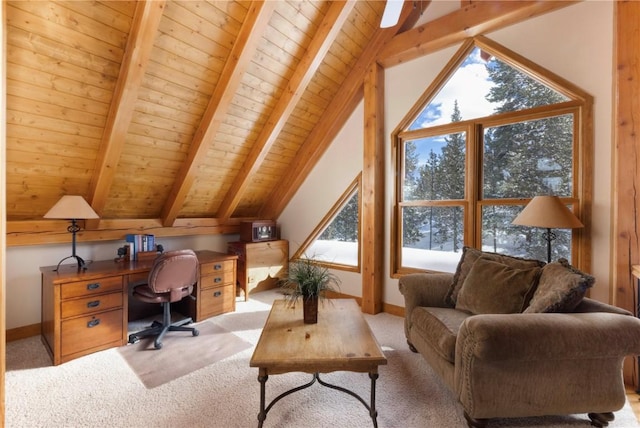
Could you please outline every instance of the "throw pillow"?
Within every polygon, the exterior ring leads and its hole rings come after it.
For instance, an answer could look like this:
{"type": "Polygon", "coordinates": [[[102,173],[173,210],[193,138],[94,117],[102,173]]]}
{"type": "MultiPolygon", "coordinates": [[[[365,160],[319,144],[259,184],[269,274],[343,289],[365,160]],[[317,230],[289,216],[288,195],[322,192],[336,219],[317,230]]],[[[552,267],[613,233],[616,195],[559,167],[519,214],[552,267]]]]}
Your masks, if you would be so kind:
{"type": "Polygon", "coordinates": [[[447,294],[444,301],[450,306],[455,306],[459,292],[471,268],[477,259],[482,256],[517,269],[525,269],[544,266],[545,262],[538,260],[520,258],[496,253],[486,252],[470,247],[464,246],[463,252],[447,294]]]}
{"type": "Polygon", "coordinates": [[[556,262],[547,264],[542,270],[538,286],[533,296],[529,305],[523,313],[564,312],[569,312],[573,311],[583,298],[588,288],[592,287],[595,281],[595,278],[576,269],[568,263],[567,259],[561,259],[556,262]]]}
{"type": "Polygon", "coordinates": [[[519,269],[494,261],[487,257],[483,256],[476,260],[466,277],[457,297],[456,309],[476,314],[521,313],[527,306],[535,290],[541,270],[540,266],[526,269],[519,269]]]}

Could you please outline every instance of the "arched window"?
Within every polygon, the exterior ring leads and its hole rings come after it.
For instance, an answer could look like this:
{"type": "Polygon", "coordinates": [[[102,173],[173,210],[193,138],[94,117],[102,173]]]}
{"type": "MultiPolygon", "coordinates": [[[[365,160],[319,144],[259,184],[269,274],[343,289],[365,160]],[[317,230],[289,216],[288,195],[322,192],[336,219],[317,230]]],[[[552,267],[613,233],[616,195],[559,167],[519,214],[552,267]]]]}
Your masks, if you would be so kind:
{"type": "Polygon", "coordinates": [[[392,134],[397,162],[395,166],[397,179],[393,235],[394,251],[392,255],[393,272],[397,274],[415,270],[454,271],[464,245],[511,255],[546,260],[546,242],[540,229],[511,225],[512,220],[535,195],[550,194],[559,196],[582,220],[586,227],[579,230],[555,230],[557,238],[553,244],[553,258],[564,257],[584,269],[588,268],[588,226],[590,213],[592,137],[592,98],[574,85],[482,36],[466,42],[392,134]]]}

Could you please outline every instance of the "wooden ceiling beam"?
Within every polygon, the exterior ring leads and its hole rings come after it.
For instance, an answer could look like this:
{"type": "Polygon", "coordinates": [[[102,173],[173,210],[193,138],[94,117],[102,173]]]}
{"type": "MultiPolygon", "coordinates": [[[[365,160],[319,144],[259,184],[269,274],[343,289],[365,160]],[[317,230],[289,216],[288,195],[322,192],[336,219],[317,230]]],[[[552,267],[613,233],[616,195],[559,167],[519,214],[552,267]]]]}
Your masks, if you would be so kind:
{"type": "MultiPolygon", "coordinates": [[[[154,41],[160,21],[163,15],[165,1],[142,1],[137,4],[117,82],[107,118],[96,162],[96,166],[91,180],[89,192],[89,202],[98,215],[102,215],[124,145],[127,132],[138,96],[138,92],[154,45],[154,41]]],[[[97,229],[100,219],[87,221],[86,228],[91,229],[97,229]]]]}
{"type": "MultiPolygon", "coordinates": [[[[126,234],[154,234],[157,238],[192,235],[235,234],[239,233],[239,226],[242,220],[251,220],[249,219],[231,219],[223,223],[213,218],[200,218],[178,219],[172,227],[164,227],[160,218],[154,219],[105,219],[101,221],[98,228],[90,230],[85,228],[87,220],[80,220],[78,225],[82,228],[77,234],[77,242],[121,241],[126,234]]],[[[6,242],[7,247],[49,244],[68,244],[72,238],[67,230],[68,222],[63,220],[7,221],[6,242]]]]}
{"type": "Polygon", "coordinates": [[[459,43],[467,38],[495,30],[577,3],[577,1],[570,0],[566,1],[480,1],[469,3],[461,2],[462,8],[451,13],[395,36],[381,51],[378,57],[378,62],[386,68],[409,61],[455,44],[459,43]]]}
{"type": "Polygon", "coordinates": [[[366,74],[382,48],[403,26],[406,21],[414,18],[416,11],[413,7],[412,2],[405,2],[399,22],[396,26],[384,29],[378,28],[371,38],[369,43],[344,81],[334,98],[301,147],[291,164],[288,173],[281,181],[280,185],[273,190],[265,205],[261,209],[260,216],[264,218],[277,218],[311,171],[363,97],[363,82],[366,74]]]}
{"type": "Polygon", "coordinates": [[[344,2],[333,2],[321,23],[313,39],[272,112],[262,128],[258,137],[221,204],[217,214],[217,218],[226,219],[230,217],[240,201],[253,176],[259,168],[304,92],[323,60],[326,54],[340,32],[343,25],[356,5],[356,1],[348,1],[344,2]]]}
{"type": "Polygon", "coordinates": [[[174,224],[194,181],[197,168],[204,162],[209,148],[226,114],[228,109],[257,48],[259,42],[267,27],[277,3],[272,1],[254,1],[250,5],[245,19],[221,74],[193,140],[190,146],[188,155],[180,170],[163,208],[161,216],[163,225],[168,228],[174,224]]]}

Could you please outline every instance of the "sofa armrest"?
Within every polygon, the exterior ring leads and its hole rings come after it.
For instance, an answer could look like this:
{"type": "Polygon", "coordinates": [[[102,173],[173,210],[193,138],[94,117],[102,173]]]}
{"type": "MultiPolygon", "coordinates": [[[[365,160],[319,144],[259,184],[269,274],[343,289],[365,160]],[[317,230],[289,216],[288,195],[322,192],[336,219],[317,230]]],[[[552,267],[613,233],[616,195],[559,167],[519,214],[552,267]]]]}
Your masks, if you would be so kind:
{"type": "Polygon", "coordinates": [[[427,307],[451,307],[445,302],[445,298],[453,279],[453,274],[449,273],[416,273],[406,275],[400,278],[399,283],[399,289],[405,300],[405,319],[404,324],[406,337],[409,338],[409,331],[411,327],[411,315],[414,308],[422,306],[427,307]]]}
{"type": "Polygon", "coordinates": [[[457,335],[455,362],[455,390],[465,411],[471,418],[516,417],[548,414],[595,413],[613,412],[621,408],[625,401],[625,390],[622,375],[622,366],[625,356],[640,354],[640,320],[632,316],[610,313],[591,313],[578,313],[474,315],[464,321],[457,335]]]}
{"type": "Polygon", "coordinates": [[[450,307],[445,301],[445,297],[448,291],[453,278],[453,274],[447,273],[417,273],[405,275],[399,279],[399,291],[403,294],[405,301],[405,313],[410,311],[414,308],[419,306],[432,307],[450,307]]]}
{"type": "MultiPolygon", "coordinates": [[[[640,320],[632,316],[601,312],[590,312],[586,313],[522,314],[497,314],[472,316],[462,324],[457,339],[456,354],[460,353],[460,359],[464,355],[487,361],[509,361],[586,359],[620,357],[640,354],[640,320]]],[[[458,355],[456,355],[456,364],[458,364],[458,355]]]]}
{"type": "Polygon", "coordinates": [[[585,297],[581,301],[577,307],[572,311],[575,313],[600,312],[616,313],[623,315],[632,315],[632,313],[624,309],[611,305],[592,299],[585,297]]]}

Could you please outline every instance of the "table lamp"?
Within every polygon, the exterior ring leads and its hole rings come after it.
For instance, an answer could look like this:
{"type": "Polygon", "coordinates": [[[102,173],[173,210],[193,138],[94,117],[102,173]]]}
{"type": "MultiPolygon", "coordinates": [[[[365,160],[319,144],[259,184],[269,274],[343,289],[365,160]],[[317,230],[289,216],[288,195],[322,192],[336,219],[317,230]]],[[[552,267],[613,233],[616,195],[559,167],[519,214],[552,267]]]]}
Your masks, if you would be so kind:
{"type": "Polygon", "coordinates": [[[82,196],[70,195],[64,195],[44,216],[44,218],[51,219],[66,219],[71,221],[71,225],[67,228],[68,232],[72,233],[72,255],[64,258],[59,262],[55,270],[57,271],[63,261],[71,258],[75,258],[78,264],[78,271],[82,270],[86,270],[85,261],[76,254],[76,234],[80,229],[77,223],[77,219],[94,219],[99,217],[82,196]]]}
{"type": "Polygon", "coordinates": [[[512,224],[517,225],[546,228],[546,233],[543,234],[543,238],[547,241],[547,261],[551,263],[551,241],[556,240],[556,235],[550,230],[553,228],[576,228],[585,227],[582,223],[565,204],[561,201],[559,197],[547,195],[548,196],[535,196],[512,222],[512,224]]]}

